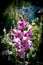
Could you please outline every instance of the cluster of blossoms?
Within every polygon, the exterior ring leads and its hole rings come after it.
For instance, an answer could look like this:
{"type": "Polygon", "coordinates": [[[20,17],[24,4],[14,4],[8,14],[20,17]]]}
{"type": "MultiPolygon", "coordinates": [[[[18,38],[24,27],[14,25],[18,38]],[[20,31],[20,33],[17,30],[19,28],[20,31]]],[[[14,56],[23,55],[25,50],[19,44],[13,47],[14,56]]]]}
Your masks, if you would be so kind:
{"type": "Polygon", "coordinates": [[[15,47],[17,51],[17,55],[21,57],[24,57],[25,52],[30,49],[30,47],[32,43],[31,39],[30,41],[32,35],[32,31],[31,28],[32,30],[32,25],[27,24],[30,22],[26,19],[25,21],[20,20],[19,22],[18,20],[17,27],[19,29],[10,29],[9,34],[9,38],[13,37],[14,49],[15,47]]]}

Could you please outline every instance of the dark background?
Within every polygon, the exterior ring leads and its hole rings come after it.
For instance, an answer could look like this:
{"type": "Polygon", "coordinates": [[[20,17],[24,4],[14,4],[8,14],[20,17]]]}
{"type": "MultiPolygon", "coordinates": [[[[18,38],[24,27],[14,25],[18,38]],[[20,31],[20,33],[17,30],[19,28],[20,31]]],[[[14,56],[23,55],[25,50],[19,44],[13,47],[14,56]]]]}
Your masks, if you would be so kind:
{"type": "MultiPolygon", "coordinates": [[[[4,11],[7,7],[7,6],[13,2],[14,2],[14,5],[16,5],[18,1],[19,4],[21,1],[28,1],[32,2],[33,5],[40,6],[41,9],[43,6],[43,0],[0,0],[0,28],[2,32],[3,26],[4,28],[5,24],[5,19],[3,17],[2,13],[4,13],[4,11]],[[2,22],[3,20],[3,23],[1,23],[2,22]]],[[[3,33],[1,32],[0,31],[1,35],[3,33]]]]}
{"type": "Polygon", "coordinates": [[[15,6],[17,2],[20,3],[22,1],[29,1],[33,3],[35,5],[39,5],[37,6],[43,7],[43,0],[0,0],[0,8],[1,12],[4,12],[4,10],[7,6],[13,2],[14,2],[15,6]]]}

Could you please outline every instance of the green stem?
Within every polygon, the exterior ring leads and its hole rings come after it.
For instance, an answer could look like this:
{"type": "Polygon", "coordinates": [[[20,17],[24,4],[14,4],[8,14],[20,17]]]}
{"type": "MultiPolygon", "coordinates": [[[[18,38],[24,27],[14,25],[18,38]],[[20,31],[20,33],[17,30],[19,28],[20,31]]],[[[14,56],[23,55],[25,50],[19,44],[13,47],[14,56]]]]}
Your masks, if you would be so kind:
{"type": "Polygon", "coordinates": [[[24,65],[25,65],[25,53],[24,56],[23,61],[24,65]]]}

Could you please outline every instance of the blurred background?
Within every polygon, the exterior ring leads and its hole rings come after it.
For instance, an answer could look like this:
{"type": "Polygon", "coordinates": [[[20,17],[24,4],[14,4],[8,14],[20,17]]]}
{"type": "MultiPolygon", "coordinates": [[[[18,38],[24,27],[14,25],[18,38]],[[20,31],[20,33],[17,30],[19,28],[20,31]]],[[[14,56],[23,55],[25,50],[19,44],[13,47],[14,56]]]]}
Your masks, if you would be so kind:
{"type": "MultiPolygon", "coordinates": [[[[15,52],[14,47],[12,50],[12,46],[8,44],[6,44],[6,42],[10,43],[6,40],[7,38],[4,34],[3,30],[5,27],[6,33],[7,34],[11,28],[16,28],[17,24],[19,17],[18,19],[19,16],[22,12],[26,14],[25,15],[24,19],[28,18],[30,24],[33,25],[33,29],[32,30],[33,34],[31,39],[33,43],[29,52],[29,62],[28,60],[29,64],[30,65],[43,65],[43,44],[42,40],[43,30],[42,32],[43,28],[43,4],[42,0],[7,0],[5,1],[3,0],[4,1],[0,0],[0,51],[1,49],[0,54],[0,65],[3,64],[8,64],[6,63],[11,64],[15,64],[15,60],[16,60],[15,56],[15,52]]],[[[18,58],[17,61],[19,60],[19,63],[16,65],[21,65],[19,64],[23,65],[21,61],[23,60],[20,58],[18,58]]],[[[27,63],[27,59],[28,59],[26,56],[26,61],[27,63]]]]}

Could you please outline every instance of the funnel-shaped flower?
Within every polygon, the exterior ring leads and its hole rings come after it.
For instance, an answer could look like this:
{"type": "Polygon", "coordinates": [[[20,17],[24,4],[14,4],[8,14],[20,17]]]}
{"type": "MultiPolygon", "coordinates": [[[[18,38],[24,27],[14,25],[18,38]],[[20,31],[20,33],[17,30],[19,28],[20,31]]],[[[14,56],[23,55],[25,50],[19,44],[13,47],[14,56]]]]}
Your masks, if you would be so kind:
{"type": "Polygon", "coordinates": [[[30,47],[32,43],[32,41],[28,40],[28,42],[25,46],[26,51],[27,50],[31,48],[30,47]]]}
{"type": "Polygon", "coordinates": [[[22,46],[20,42],[16,42],[15,44],[14,42],[14,47],[21,48],[22,46]]]}
{"type": "Polygon", "coordinates": [[[32,41],[28,40],[24,40],[23,43],[24,48],[25,46],[25,50],[31,49],[30,48],[30,47],[32,43],[32,41]]]}
{"type": "Polygon", "coordinates": [[[20,21],[18,23],[18,29],[22,31],[24,30],[24,22],[20,21]]]}
{"type": "Polygon", "coordinates": [[[28,31],[24,31],[24,36],[28,37],[32,35],[32,31],[30,30],[26,30],[28,31]]]}
{"type": "Polygon", "coordinates": [[[28,23],[28,19],[27,18],[24,22],[24,26],[28,25],[29,21],[28,23]]]}
{"type": "Polygon", "coordinates": [[[21,31],[19,30],[17,30],[15,34],[15,37],[21,39],[22,39],[23,35],[21,31]]]}
{"type": "Polygon", "coordinates": [[[24,57],[25,52],[25,48],[24,47],[18,50],[18,56],[22,57],[20,58],[24,57]]]}
{"type": "Polygon", "coordinates": [[[20,42],[20,39],[15,37],[14,36],[13,42],[20,42]]]}

